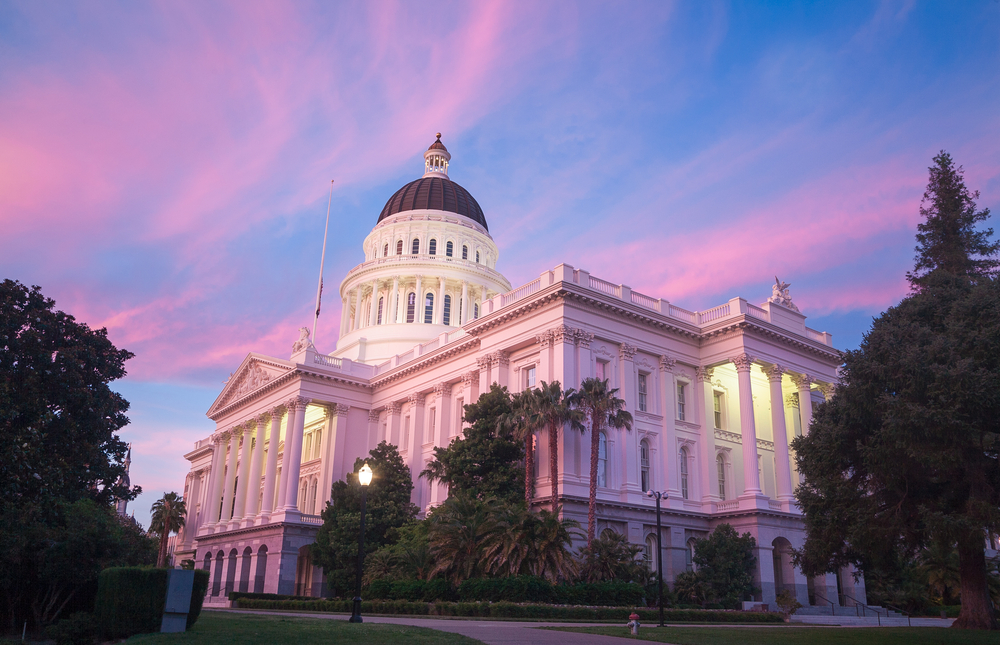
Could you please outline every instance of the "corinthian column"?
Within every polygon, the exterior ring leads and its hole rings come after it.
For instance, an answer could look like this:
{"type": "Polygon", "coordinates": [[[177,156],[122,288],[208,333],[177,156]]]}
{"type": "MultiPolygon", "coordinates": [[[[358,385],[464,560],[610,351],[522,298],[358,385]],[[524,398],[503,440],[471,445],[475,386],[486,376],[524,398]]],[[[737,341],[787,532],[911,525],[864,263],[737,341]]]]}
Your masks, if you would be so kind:
{"type": "Polygon", "coordinates": [[[253,444],[250,471],[247,484],[244,518],[249,521],[244,523],[248,525],[252,524],[252,519],[257,515],[259,507],[265,431],[267,422],[270,415],[265,414],[257,417],[256,421],[257,427],[256,438],[253,444]]]}
{"type": "Polygon", "coordinates": [[[233,503],[237,466],[237,461],[239,442],[242,432],[242,428],[236,428],[231,432],[230,439],[230,445],[227,459],[225,481],[225,488],[222,503],[222,512],[219,523],[222,525],[232,519],[233,503]]]}
{"type": "Polygon", "coordinates": [[[701,431],[699,452],[701,463],[699,479],[702,499],[703,503],[720,500],[717,483],[713,484],[713,477],[716,472],[715,432],[713,414],[713,408],[712,368],[700,367],[696,369],[697,387],[697,393],[700,400],[701,431]]]}
{"type": "Polygon", "coordinates": [[[286,448],[287,466],[282,466],[287,472],[286,488],[283,492],[284,502],[282,509],[286,514],[290,512],[297,512],[297,502],[302,451],[302,445],[306,407],[310,400],[302,397],[297,397],[288,404],[290,409],[295,408],[294,422],[286,440],[286,448]]]}
{"type": "Polygon", "coordinates": [[[207,508],[202,524],[212,528],[218,522],[221,508],[220,503],[223,491],[226,442],[228,438],[228,433],[221,433],[213,439],[213,460],[210,475],[210,483],[208,491],[209,498],[207,502],[207,508]]]}
{"type": "Polygon", "coordinates": [[[246,505],[246,496],[249,489],[250,467],[251,457],[250,453],[253,442],[253,430],[252,426],[248,424],[243,428],[243,439],[240,452],[239,471],[235,501],[235,507],[233,515],[233,521],[237,523],[244,517],[246,505]]]}
{"type": "Polygon", "coordinates": [[[383,315],[383,323],[388,324],[397,322],[397,315],[399,288],[399,276],[393,276],[392,290],[388,295],[388,310],[383,315]]]}
{"type": "Polygon", "coordinates": [[[740,406],[740,416],[743,452],[744,480],[744,494],[762,495],[759,479],[757,441],[754,415],[751,378],[750,373],[754,358],[745,353],[730,359],[736,368],[738,379],[740,406]]]}
{"type": "Polygon", "coordinates": [[[799,405],[801,428],[803,436],[807,435],[812,421],[811,376],[807,374],[792,377],[792,379],[798,390],[799,398],[799,405]]]}
{"type": "Polygon", "coordinates": [[[793,501],[788,445],[787,430],[785,422],[784,401],[782,390],[782,377],[784,370],[780,365],[773,365],[765,370],[769,380],[773,439],[775,448],[777,497],[784,502],[789,502],[793,501]]]}
{"type": "Polygon", "coordinates": [[[268,438],[267,461],[261,510],[262,522],[267,520],[274,509],[274,499],[276,482],[277,462],[279,450],[280,426],[282,412],[280,408],[274,408],[270,413],[271,426],[268,438]]]}

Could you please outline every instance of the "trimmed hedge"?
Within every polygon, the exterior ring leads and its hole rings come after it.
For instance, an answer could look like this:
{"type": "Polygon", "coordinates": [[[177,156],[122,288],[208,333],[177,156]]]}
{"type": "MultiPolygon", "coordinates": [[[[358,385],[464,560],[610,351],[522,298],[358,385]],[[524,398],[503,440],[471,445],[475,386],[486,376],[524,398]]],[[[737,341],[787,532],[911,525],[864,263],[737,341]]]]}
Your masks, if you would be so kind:
{"type": "MultiPolygon", "coordinates": [[[[532,576],[518,576],[505,578],[478,578],[465,580],[455,591],[443,578],[429,581],[415,580],[375,580],[365,591],[363,597],[386,600],[402,600],[432,602],[442,600],[456,600],[464,602],[492,602],[537,603],[569,605],[642,606],[645,594],[643,587],[637,584],[617,582],[585,583],[570,585],[554,585],[543,578],[532,576]]],[[[290,598],[268,598],[274,600],[290,598]]]]}
{"type": "MultiPolygon", "coordinates": [[[[103,570],[100,574],[94,612],[103,635],[110,639],[126,638],[135,634],[159,632],[166,598],[169,569],[159,569],[135,567],[118,567],[103,570]]],[[[196,570],[192,597],[187,622],[187,628],[193,626],[201,612],[203,600],[208,587],[209,575],[207,571],[196,570]]]]}
{"type": "Polygon", "coordinates": [[[273,600],[314,600],[317,598],[310,596],[287,595],[279,594],[262,593],[240,592],[234,591],[229,593],[228,598],[231,602],[242,599],[273,600]]]}
{"type": "MultiPolygon", "coordinates": [[[[520,604],[502,601],[494,603],[482,602],[414,602],[403,600],[370,600],[362,602],[362,612],[366,614],[459,616],[468,617],[523,618],[575,619],[582,620],[614,620],[627,621],[629,614],[635,611],[643,621],[658,621],[658,611],[642,608],[565,606],[534,604],[520,604]]],[[[701,610],[682,610],[670,609],[665,611],[665,619],[672,622],[725,623],[784,623],[783,618],[780,614],[768,612],[748,612],[701,610]]],[[[305,601],[243,599],[237,601],[236,606],[242,609],[258,609],[347,613],[352,612],[353,604],[351,600],[315,600],[305,601]]]]}

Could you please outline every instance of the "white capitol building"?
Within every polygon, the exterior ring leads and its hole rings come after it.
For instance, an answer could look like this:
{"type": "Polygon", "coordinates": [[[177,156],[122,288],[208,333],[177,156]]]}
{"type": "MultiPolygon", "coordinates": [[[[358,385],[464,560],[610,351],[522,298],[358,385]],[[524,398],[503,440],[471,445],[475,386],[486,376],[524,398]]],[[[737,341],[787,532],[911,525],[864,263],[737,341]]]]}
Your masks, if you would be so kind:
{"type": "MultiPolygon", "coordinates": [[[[336,351],[320,354],[304,332],[287,359],[249,353],[208,411],[217,428],[185,455],[192,465],[183,490],[189,516],[175,548],[175,562],[189,558],[211,571],[210,602],[232,590],[323,595],[322,572],[308,556],[333,484],[383,439],[396,445],[414,476],[413,502],[424,511],[446,499],[447,487],[418,477],[436,448],[462,434],[462,405],[473,402],[495,382],[517,392],[544,380],[575,388],[588,376],[608,378],[635,418],[632,432],[609,431],[602,436],[598,480],[598,532],[612,530],[645,547],[647,556],[655,564],[656,517],[646,490],[665,490],[662,542],[665,582],[691,567],[691,543],[725,521],[757,538],[759,600],[773,604],[776,590],[791,586],[804,606],[865,603],[864,581],[855,581],[852,568],[809,580],[791,564],[790,549],[804,544],[804,525],[792,494],[798,479],[787,443],[809,426],[813,405],[831,393],[840,359],[829,334],[810,329],[781,284],[762,305],[738,297],[706,311],[694,312],[560,263],[533,280],[514,289],[497,269],[499,256],[482,210],[471,194],[448,177],[451,156],[438,137],[425,154],[425,173],[391,196],[363,244],[364,261],[349,272],[340,286],[343,309],[336,351]]],[[[560,435],[558,480],[563,514],[587,525],[590,436],[566,431],[560,435]]],[[[538,441],[536,495],[539,504],[549,496],[548,444],[538,441]]]]}

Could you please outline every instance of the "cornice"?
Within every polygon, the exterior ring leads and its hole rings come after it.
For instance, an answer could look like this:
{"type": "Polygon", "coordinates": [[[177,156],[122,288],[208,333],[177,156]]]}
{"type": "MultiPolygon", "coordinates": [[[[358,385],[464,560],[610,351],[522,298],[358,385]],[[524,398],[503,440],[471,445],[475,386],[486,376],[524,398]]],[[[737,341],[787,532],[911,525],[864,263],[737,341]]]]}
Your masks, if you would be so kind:
{"type": "Polygon", "coordinates": [[[450,357],[478,348],[481,342],[479,338],[470,335],[453,344],[446,345],[401,366],[394,368],[385,374],[374,378],[370,382],[370,386],[374,389],[381,387],[412,373],[416,372],[450,357]]]}

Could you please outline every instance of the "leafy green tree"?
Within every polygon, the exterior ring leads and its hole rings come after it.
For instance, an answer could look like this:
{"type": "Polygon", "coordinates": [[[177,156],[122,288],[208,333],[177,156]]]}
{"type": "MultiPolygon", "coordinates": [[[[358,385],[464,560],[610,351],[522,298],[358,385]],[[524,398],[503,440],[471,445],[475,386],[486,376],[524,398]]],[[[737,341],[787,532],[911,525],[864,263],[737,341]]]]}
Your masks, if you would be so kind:
{"type": "Polygon", "coordinates": [[[311,548],[314,563],[323,568],[328,584],[336,590],[354,589],[356,578],[357,547],[360,528],[361,488],[358,479],[358,471],[367,462],[373,472],[373,478],[367,492],[365,545],[366,551],[374,552],[397,539],[395,530],[412,521],[418,510],[410,501],[413,486],[410,471],[401,458],[396,447],[384,441],[371,451],[368,459],[356,459],[353,471],[346,478],[333,484],[330,502],[322,513],[323,523],[311,548]]]}
{"type": "Polygon", "coordinates": [[[113,347],[104,329],[93,330],[62,311],[36,287],[30,288],[14,280],[0,281],[0,435],[4,439],[0,444],[0,602],[6,629],[20,629],[24,620],[52,620],[61,602],[37,604],[55,586],[66,591],[77,583],[62,584],[42,572],[46,550],[61,534],[69,519],[65,515],[74,502],[89,499],[103,509],[117,499],[133,500],[141,489],[124,485],[126,446],[115,433],[127,424],[128,402],[111,390],[108,383],[126,376],[124,364],[133,354],[113,347]]]}
{"type": "Polygon", "coordinates": [[[841,380],[833,400],[818,407],[809,433],[793,441],[798,467],[805,480],[795,492],[805,515],[808,539],[796,560],[807,574],[817,574],[853,562],[863,571],[890,571],[933,543],[957,545],[963,607],[955,628],[996,629],[997,621],[988,597],[984,533],[1000,531],[1000,436],[996,421],[1000,416],[1000,281],[989,276],[997,264],[982,256],[997,249],[971,227],[989,213],[977,210],[950,158],[942,152],[931,169],[915,271],[908,276],[915,292],[874,320],[859,349],[845,352],[841,380]]]}
{"type": "Polygon", "coordinates": [[[471,425],[447,446],[434,448],[434,456],[420,476],[446,483],[450,492],[465,494],[483,500],[493,496],[500,500],[516,502],[524,497],[523,481],[519,476],[524,455],[522,445],[499,421],[511,412],[511,398],[507,390],[494,384],[489,392],[483,393],[477,402],[465,406],[464,420],[471,425]]]}
{"type": "Polygon", "coordinates": [[[390,533],[389,538],[392,543],[382,547],[366,557],[363,583],[367,584],[380,579],[406,579],[429,580],[434,565],[429,548],[429,520],[421,520],[408,523],[390,533]]]}
{"type": "Polygon", "coordinates": [[[549,469],[551,488],[551,512],[556,513],[558,509],[558,442],[559,432],[567,423],[571,430],[583,432],[585,429],[582,423],[583,413],[569,404],[575,391],[571,388],[564,392],[558,381],[549,383],[542,381],[540,387],[526,390],[529,414],[528,427],[546,429],[548,434],[549,452],[549,469]]]}
{"type": "Polygon", "coordinates": [[[611,388],[607,379],[587,378],[582,382],[579,390],[574,392],[570,398],[570,405],[582,411],[590,423],[591,437],[590,480],[587,544],[594,542],[596,530],[596,499],[599,456],[599,438],[601,431],[607,428],[631,430],[633,419],[631,414],[624,409],[625,401],[615,395],[619,390],[611,388]]]}
{"type": "Polygon", "coordinates": [[[703,579],[715,598],[727,607],[734,608],[754,594],[753,576],[757,560],[754,554],[756,540],[749,532],[740,536],[734,528],[726,522],[718,526],[707,538],[696,541],[693,561],[698,567],[698,575],[703,579]]]}
{"type": "Polygon", "coordinates": [[[587,582],[597,582],[614,580],[644,584],[651,574],[639,557],[643,547],[629,543],[626,537],[607,529],[599,538],[591,541],[581,549],[579,556],[579,564],[580,580],[587,582]]]}
{"type": "Polygon", "coordinates": [[[151,514],[150,532],[159,535],[159,551],[157,561],[157,567],[166,567],[169,533],[178,532],[185,525],[186,507],[184,499],[175,492],[165,493],[162,498],[153,503],[150,510],[151,514]]]}

